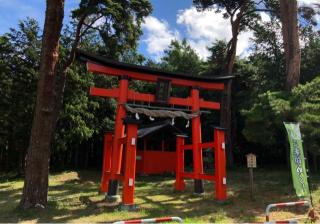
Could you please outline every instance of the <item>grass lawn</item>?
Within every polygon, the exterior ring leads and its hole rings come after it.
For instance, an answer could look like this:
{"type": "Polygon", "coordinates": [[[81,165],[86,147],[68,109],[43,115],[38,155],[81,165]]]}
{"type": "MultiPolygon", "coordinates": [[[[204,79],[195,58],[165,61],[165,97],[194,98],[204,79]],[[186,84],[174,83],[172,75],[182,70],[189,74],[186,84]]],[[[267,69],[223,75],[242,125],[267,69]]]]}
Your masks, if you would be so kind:
{"type": "MultiPolygon", "coordinates": [[[[179,216],[186,222],[255,222],[264,221],[264,212],[267,204],[271,203],[292,201],[297,200],[291,186],[290,177],[287,171],[257,169],[254,173],[255,177],[255,201],[249,200],[248,171],[244,169],[228,172],[228,201],[221,205],[214,200],[214,190],[213,183],[205,182],[206,193],[202,196],[193,196],[193,181],[187,181],[187,189],[183,192],[173,192],[174,176],[137,177],[136,186],[136,203],[141,209],[137,212],[121,212],[117,207],[111,206],[104,202],[104,196],[98,194],[100,176],[99,172],[87,171],[55,173],[50,176],[49,201],[47,209],[35,209],[24,211],[17,209],[23,184],[21,179],[10,179],[6,176],[0,176],[0,223],[7,222],[108,222],[120,220],[169,216],[179,216]]],[[[305,216],[306,209],[273,211],[271,217],[279,219],[305,216]]],[[[316,210],[320,212],[320,177],[313,177],[312,181],[314,202],[316,210]]]]}

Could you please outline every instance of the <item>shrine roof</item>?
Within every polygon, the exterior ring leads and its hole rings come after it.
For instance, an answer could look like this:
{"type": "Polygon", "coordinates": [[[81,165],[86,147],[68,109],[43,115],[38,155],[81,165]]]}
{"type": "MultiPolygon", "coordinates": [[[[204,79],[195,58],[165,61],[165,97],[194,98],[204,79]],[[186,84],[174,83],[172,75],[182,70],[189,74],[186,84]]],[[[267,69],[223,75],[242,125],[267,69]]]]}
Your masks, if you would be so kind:
{"type": "Polygon", "coordinates": [[[132,64],[120,62],[113,60],[108,59],[108,58],[78,49],[77,48],[76,55],[77,59],[81,61],[90,62],[115,68],[124,70],[137,72],[148,75],[148,74],[152,75],[156,75],[160,77],[167,78],[175,78],[195,81],[210,82],[224,82],[231,79],[235,77],[230,75],[226,76],[220,75],[222,76],[204,76],[198,75],[173,72],[164,71],[159,69],[153,68],[146,66],[132,64]]]}
{"type": "Polygon", "coordinates": [[[171,124],[171,121],[167,120],[164,120],[164,121],[153,123],[140,128],[139,129],[137,135],[138,133],[138,138],[143,138],[152,134],[156,133],[160,131],[165,131],[166,133],[170,133],[174,135],[184,135],[184,133],[182,131],[171,124]]]}

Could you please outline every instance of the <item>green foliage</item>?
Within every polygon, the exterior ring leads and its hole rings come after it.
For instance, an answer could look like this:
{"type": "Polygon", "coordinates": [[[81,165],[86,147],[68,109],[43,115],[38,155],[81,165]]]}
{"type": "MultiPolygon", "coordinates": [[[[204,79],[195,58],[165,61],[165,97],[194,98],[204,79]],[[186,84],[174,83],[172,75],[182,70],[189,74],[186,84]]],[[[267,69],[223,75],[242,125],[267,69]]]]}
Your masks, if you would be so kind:
{"type": "Polygon", "coordinates": [[[172,41],[167,50],[164,51],[164,56],[161,60],[161,65],[162,69],[175,72],[188,73],[186,74],[198,75],[200,72],[202,68],[202,63],[198,55],[195,51],[195,50],[191,48],[186,39],[185,39],[180,42],[176,40],[172,41]]]}
{"type": "Polygon", "coordinates": [[[293,89],[292,93],[274,92],[269,91],[263,94],[259,95],[252,107],[248,110],[243,110],[243,114],[246,118],[245,126],[243,133],[248,141],[258,143],[264,146],[273,146],[281,144],[281,138],[278,137],[282,135],[284,121],[295,121],[301,123],[301,131],[303,135],[304,143],[307,150],[319,153],[320,141],[320,92],[319,88],[320,84],[320,76],[310,82],[303,85],[302,84],[293,89]]]}
{"type": "Polygon", "coordinates": [[[227,55],[227,44],[225,41],[219,40],[215,42],[214,42],[212,46],[210,47],[208,47],[210,54],[206,63],[207,64],[206,73],[210,74],[211,75],[221,75],[225,69],[226,64],[226,60],[225,59],[227,55]]]}
{"type": "MultiPolygon", "coordinates": [[[[23,162],[31,128],[36,95],[36,87],[38,75],[41,39],[37,22],[31,19],[20,23],[18,30],[12,29],[6,34],[0,37],[0,100],[1,106],[0,124],[2,128],[0,135],[0,161],[7,161],[7,169],[17,166],[15,161],[20,162],[19,166],[23,169],[23,162]]],[[[81,39],[79,43],[80,48],[107,56],[107,57],[138,64],[143,62],[144,58],[136,52],[137,41],[142,33],[141,26],[144,17],[151,12],[150,2],[146,0],[140,1],[103,1],[86,0],[80,2],[80,7],[72,12],[74,21],[63,30],[60,42],[60,59],[57,74],[57,84],[62,76],[62,68],[68,57],[73,46],[78,21],[85,17],[84,25],[81,30],[81,39]]],[[[95,85],[107,88],[112,88],[117,80],[108,77],[89,74],[84,66],[75,63],[70,66],[67,71],[63,109],[59,116],[52,149],[53,162],[63,161],[66,152],[78,151],[82,144],[101,144],[104,131],[113,127],[115,105],[114,101],[101,98],[96,98],[88,96],[89,87],[95,85]]]]}
{"type": "Polygon", "coordinates": [[[257,24],[255,27],[255,35],[253,39],[253,54],[250,55],[248,59],[243,65],[251,67],[248,76],[243,78],[250,81],[251,86],[255,86],[260,88],[252,88],[251,93],[252,91],[254,97],[269,90],[272,91],[279,91],[284,88],[285,78],[285,70],[282,39],[279,35],[281,31],[281,25],[277,20],[271,21],[264,24],[257,24]]]}
{"type": "Polygon", "coordinates": [[[141,26],[143,19],[151,13],[152,7],[149,0],[129,0],[131,1],[123,0],[82,0],[79,5],[79,8],[73,11],[73,18],[78,19],[78,20],[85,16],[85,29],[90,28],[94,31],[97,31],[102,39],[104,48],[98,50],[109,58],[117,59],[131,49],[135,49],[137,45],[137,41],[142,33],[141,26]]]}
{"type": "Polygon", "coordinates": [[[94,102],[91,102],[88,96],[88,90],[91,85],[93,85],[93,77],[87,73],[83,73],[80,68],[81,67],[73,66],[69,69],[65,93],[64,104],[64,108],[62,112],[59,117],[57,130],[55,136],[54,147],[55,151],[66,150],[70,148],[76,147],[84,141],[89,139],[93,134],[95,130],[100,129],[97,127],[93,127],[94,121],[94,115],[90,109],[90,107],[97,107],[94,102]]]}
{"type": "Polygon", "coordinates": [[[36,86],[38,74],[39,61],[41,38],[40,40],[38,23],[34,20],[28,18],[27,20],[19,22],[18,29],[10,29],[10,32],[0,36],[0,106],[0,124],[1,128],[0,137],[0,151],[13,161],[9,166],[13,166],[21,168],[26,148],[28,144],[34,104],[36,96],[36,86]]]}
{"type": "MultiPolygon", "coordinates": [[[[311,23],[299,28],[305,44],[302,49],[301,84],[289,94],[281,92],[284,85],[284,61],[282,49],[281,26],[275,19],[264,24],[250,23],[258,20],[258,14],[253,14],[241,21],[241,32],[249,26],[254,29],[252,53],[248,58],[236,58],[234,70],[237,77],[234,83],[234,102],[233,109],[237,126],[236,136],[239,145],[243,144],[239,153],[239,158],[243,156],[243,148],[249,148],[253,145],[268,156],[283,155],[286,140],[282,122],[287,119],[300,121],[306,147],[317,153],[319,149],[319,76],[320,40],[311,23]]],[[[144,17],[150,14],[152,8],[149,1],[101,0],[82,0],[78,9],[73,12],[73,22],[64,29],[60,43],[60,65],[65,62],[72,46],[78,21],[85,16],[79,48],[125,62],[149,66],[174,72],[179,72],[197,75],[221,75],[227,62],[225,60],[229,44],[218,40],[209,47],[210,55],[205,63],[186,40],[172,42],[159,63],[145,58],[137,52],[137,43],[142,32],[141,25],[144,17]]],[[[9,170],[23,165],[24,154],[28,144],[35,102],[41,40],[39,27],[35,20],[28,19],[19,23],[18,28],[0,36],[0,166],[4,165],[3,161],[7,161],[9,170]]],[[[56,164],[64,158],[82,150],[81,158],[94,151],[100,162],[103,135],[104,131],[113,128],[116,101],[99,97],[92,97],[88,95],[89,86],[113,88],[119,83],[115,78],[89,74],[83,65],[74,62],[68,70],[63,109],[60,114],[54,138],[52,162],[56,164]]],[[[212,7],[218,11],[236,9],[242,1],[195,0],[194,3],[200,11],[212,7]]],[[[219,114],[214,113],[203,116],[203,139],[212,138],[211,124],[219,125],[219,114]]],[[[154,84],[135,81],[130,83],[130,88],[142,92],[155,93],[154,84]]],[[[220,94],[201,91],[201,97],[209,100],[220,101],[220,94]]],[[[188,88],[173,88],[173,95],[184,97],[189,95],[188,88]]],[[[278,0],[265,0],[268,9],[278,10],[278,0]]],[[[247,10],[254,9],[252,4],[247,10]]],[[[226,12],[225,18],[231,16],[226,12]]],[[[57,76],[62,77],[59,70],[57,76]]],[[[307,8],[303,13],[308,13],[307,8]]]]}
{"type": "Polygon", "coordinates": [[[259,95],[256,101],[250,109],[241,111],[245,117],[246,115],[245,129],[244,127],[243,133],[247,140],[251,142],[258,143],[265,146],[271,146],[277,144],[279,131],[281,129],[282,123],[285,119],[284,115],[288,113],[291,109],[290,102],[286,100],[286,96],[281,92],[272,92],[268,91],[268,92],[259,95]]]}
{"type": "Polygon", "coordinates": [[[301,62],[302,60],[301,67],[301,83],[309,82],[310,81],[320,74],[320,65],[319,61],[320,55],[320,38],[318,37],[316,38],[312,38],[306,45],[302,50],[301,55],[301,62]]]}
{"type": "Polygon", "coordinates": [[[292,104],[294,105],[294,109],[296,116],[296,120],[301,123],[302,134],[304,135],[304,142],[306,145],[308,150],[318,153],[320,153],[320,88],[319,90],[320,84],[320,77],[319,75],[310,82],[303,85],[297,86],[293,91],[293,100],[292,104]]]}
{"type": "MultiPolygon", "coordinates": [[[[87,72],[85,66],[78,63],[73,63],[67,70],[66,84],[65,88],[63,109],[60,114],[55,132],[53,147],[53,157],[59,157],[59,154],[75,150],[83,144],[98,135],[102,136],[103,131],[111,128],[112,124],[114,106],[108,101],[92,97],[89,96],[88,92],[90,87],[95,85],[107,87],[113,85],[113,80],[104,76],[97,76],[87,72]]],[[[100,38],[94,31],[86,34],[81,41],[79,47],[85,50],[94,52],[97,51],[102,43],[100,38]]],[[[70,27],[66,27],[61,38],[60,45],[60,51],[64,61],[73,41],[72,34],[72,30],[70,27]]],[[[58,76],[60,77],[60,72],[58,72],[58,76]]]]}

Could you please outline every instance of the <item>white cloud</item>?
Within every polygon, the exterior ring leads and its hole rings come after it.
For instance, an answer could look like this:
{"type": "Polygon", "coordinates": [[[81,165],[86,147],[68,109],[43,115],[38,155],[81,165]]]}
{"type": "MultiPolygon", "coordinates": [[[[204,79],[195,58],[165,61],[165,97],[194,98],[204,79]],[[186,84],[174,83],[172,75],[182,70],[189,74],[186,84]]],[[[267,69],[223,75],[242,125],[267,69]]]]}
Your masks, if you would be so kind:
{"type": "MultiPolygon", "coordinates": [[[[206,47],[211,45],[214,41],[218,40],[222,40],[229,41],[232,37],[230,20],[224,19],[222,13],[216,13],[215,10],[198,12],[195,7],[191,7],[184,10],[180,10],[177,16],[177,24],[181,25],[186,27],[187,32],[186,36],[190,43],[195,49],[201,58],[205,58],[210,55],[206,47]]],[[[250,38],[254,36],[252,32],[244,32],[239,35],[238,38],[237,55],[244,56],[248,55],[248,51],[250,44],[250,38]]]]}
{"type": "Polygon", "coordinates": [[[197,53],[201,58],[205,59],[210,55],[208,49],[207,51],[207,47],[212,43],[208,43],[208,41],[204,39],[194,40],[190,39],[192,40],[189,40],[190,45],[197,53]]]}
{"type": "Polygon", "coordinates": [[[320,0],[298,0],[298,4],[301,6],[309,6],[311,7],[315,5],[313,4],[320,4],[320,0]]]}
{"type": "Polygon", "coordinates": [[[153,56],[157,60],[159,60],[163,54],[163,50],[167,48],[173,39],[180,39],[178,31],[174,31],[170,30],[170,28],[167,22],[163,20],[160,20],[152,16],[150,16],[146,18],[142,26],[146,34],[146,38],[142,40],[146,43],[147,47],[147,52],[153,56]]]}
{"type": "Polygon", "coordinates": [[[319,25],[320,21],[320,15],[316,15],[315,18],[315,19],[319,25]]]}
{"type": "MultiPolygon", "coordinates": [[[[147,17],[142,26],[146,37],[142,40],[147,45],[147,51],[155,60],[159,60],[163,54],[163,51],[168,47],[172,40],[177,39],[181,39],[181,35],[185,37],[201,58],[206,59],[209,55],[207,47],[217,40],[223,40],[228,42],[232,37],[230,20],[224,19],[222,13],[216,13],[215,10],[198,12],[195,7],[191,7],[178,12],[176,22],[179,28],[185,29],[186,32],[182,35],[176,30],[171,29],[165,20],[160,20],[152,16],[147,17]]],[[[250,32],[243,32],[238,36],[237,55],[243,57],[247,56],[249,54],[250,44],[250,40],[253,36],[253,32],[249,31],[250,32]]],[[[270,17],[266,13],[262,12],[261,15],[263,23],[270,21],[270,17]]]]}
{"type": "Polygon", "coordinates": [[[265,12],[261,12],[260,14],[262,22],[270,22],[271,21],[271,17],[265,12]]]}
{"type": "MultiPolygon", "coordinates": [[[[319,12],[319,8],[315,5],[320,5],[320,0],[298,0],[299,7],[300,6],[309,7],[313,8],[318,12],[319,12]]],[[[318,24],[320,23],[320,15],[318,14],[317,13],[314,17],[314,18],[318,24]]],[[[315,31],[320,29],[320,26],[319,25],[316,27],[314,27],[314,29],[315,31]]]]}
{"type": "Polygon", "coordinates": [[[177,23],[186,26],[188,34],[192,39],[212,39],[214,36],[214,39],[230,39],[231,35],[231,29],[227,29],[230,27],[228,20],[222,18],[222,14],[218,14],[213,11],[207,11],[199,12],[193,7],[184,10],[180,10],[177,16],[177,23]]]}

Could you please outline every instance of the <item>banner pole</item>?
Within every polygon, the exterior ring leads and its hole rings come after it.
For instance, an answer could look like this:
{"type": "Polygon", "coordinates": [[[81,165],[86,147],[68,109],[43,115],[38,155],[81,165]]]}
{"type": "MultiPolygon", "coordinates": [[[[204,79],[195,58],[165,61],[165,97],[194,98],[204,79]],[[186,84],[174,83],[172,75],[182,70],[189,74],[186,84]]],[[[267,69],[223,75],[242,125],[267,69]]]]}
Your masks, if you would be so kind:
{"type": "Polygon", "coordinates": [[[304,157],[307,170],[306,169],[307,174],[307,178],[309,193],[310,193],[309,197],[310,199],[311,207],[313,210],[313,200],[311,187],[310,178],[311,177],[310,172],[309,163],[308,156],[307,152],[303,146],[304,157]]]}
{"type": "Polygon", "coordinates": [[[304,149],[303,148],[304,153],[305,161],[306,159],[307,175],[307,180],[309,192],[309,196],[311,207],[308,213],[308,217],[310,218],[312,223],[316,221],[318,219],[318,215],[314,209],[313,199],[312,194],[312,189],[310,181],[310,176],[311,178],[309,167],[308,154],[306,154],[306,150],[304,149]]]}
{"type": "Polygon", "coordinates": [[[310,171],[309,162],[307,150],[303,146],[303,150],[305,162],[306,167],[307,179],[308,186],[309,192],[310,193],[309,196],[310,201],[311,205],[311,209],[313,209],[314,206],[313,201],[311,186],[310,179],[311,176],[310,171]]]}

